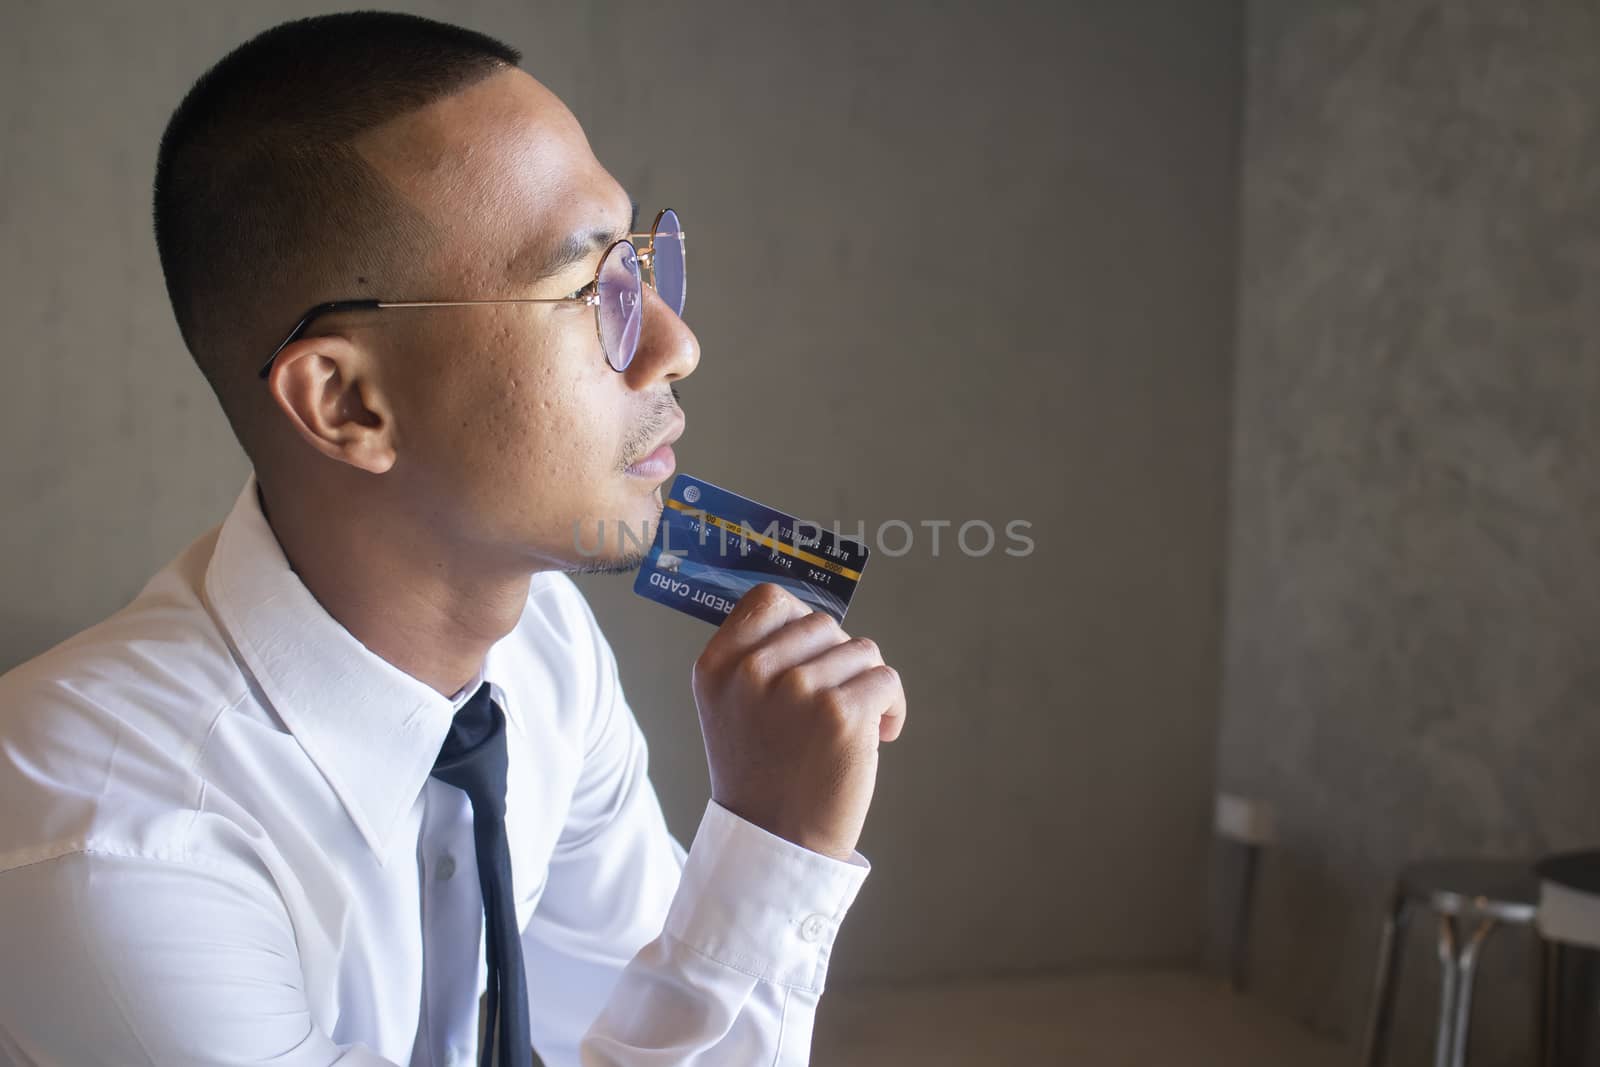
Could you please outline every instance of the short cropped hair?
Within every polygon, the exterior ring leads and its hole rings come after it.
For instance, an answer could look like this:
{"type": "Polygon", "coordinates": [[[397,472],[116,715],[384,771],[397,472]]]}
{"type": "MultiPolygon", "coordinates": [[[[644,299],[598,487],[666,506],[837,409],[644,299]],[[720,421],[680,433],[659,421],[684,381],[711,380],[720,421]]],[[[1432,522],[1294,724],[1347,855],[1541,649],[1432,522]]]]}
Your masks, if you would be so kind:
{"type": "MultiPolygon", "coordinates": [[[[432,229],[353,148],[357,136],[521,62],[518,50],[480,33],[411,15],[365,11],[299,19],[268,29],[231,52],[196,81],[173,114],[161,140],[154,184],[154,231],[166,285],[183,340],[233,420],[227,390],[254,370],[248,353],[235,351],[235,337],[268,328],[255,310],[316,286],[350,286],[358,279],[395,284],[398,273],[415,264],[433,237],[432,229]]],[[[351,293],[329,291],[315,299],[343,298],[351,293]]]]}

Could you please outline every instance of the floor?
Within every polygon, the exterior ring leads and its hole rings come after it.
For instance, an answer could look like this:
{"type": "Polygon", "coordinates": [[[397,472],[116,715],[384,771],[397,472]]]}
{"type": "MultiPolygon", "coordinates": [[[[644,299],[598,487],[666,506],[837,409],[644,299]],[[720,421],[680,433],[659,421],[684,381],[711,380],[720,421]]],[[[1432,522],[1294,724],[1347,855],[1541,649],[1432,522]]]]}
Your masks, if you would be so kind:
{"type": "Polygon", "coordinates": [[[1348,1050],[1312,1035],[1211,978],[1185,974],[1147,973],[1007,981],[915,988],[855,988],[830,986],[821,1003],[811,1058],[816,1067],[970,1067],[998,1065],[1064,1065],[1088,1067],[1351,1067],[1356,1057],[1348,1050]]]}

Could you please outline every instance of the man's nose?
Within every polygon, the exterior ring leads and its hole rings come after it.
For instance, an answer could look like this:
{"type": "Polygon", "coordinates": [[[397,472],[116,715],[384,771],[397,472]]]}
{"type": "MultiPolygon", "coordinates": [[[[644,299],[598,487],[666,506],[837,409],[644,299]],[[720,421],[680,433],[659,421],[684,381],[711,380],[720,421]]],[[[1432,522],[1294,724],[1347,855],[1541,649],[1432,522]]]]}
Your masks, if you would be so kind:
{"type": "Polygon", "coordinates": [[[634,358],[624,373],[631,389],[647,390],[660,381],[675,381],[691,374],[699,363],[700,351],[695,334],[649,285],[643,287],[645,303],[641,335],[634,358]]]}

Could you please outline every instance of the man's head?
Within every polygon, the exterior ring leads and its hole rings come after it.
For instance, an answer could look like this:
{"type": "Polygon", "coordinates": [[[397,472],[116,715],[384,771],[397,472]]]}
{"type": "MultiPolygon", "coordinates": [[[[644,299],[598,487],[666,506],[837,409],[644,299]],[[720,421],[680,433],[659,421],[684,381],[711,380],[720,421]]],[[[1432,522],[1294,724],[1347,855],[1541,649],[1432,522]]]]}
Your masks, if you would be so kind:
{"type": "Polygon", "coordinates": [[[446,309],[361,311],[327,317],[279,354],[266,382],[255,372],[305,309],[330,299],[457,300],[568,296],[588,283],[607,244],[634,228],[629,196],[594,157],[576,120],[557,98],[516,67],[517,52],[482,35],[410,16],[359,12],[293,22],[269,30],[228,55],[198,82],[174,114],[162,143],[155,185],[156,238],[179,326],[274,502],[302,499],[482,555],[490,565],[584,566],[574,541],[574,523],[585,523],[587,546],[598,521],[607,522],[607,555],[616,563],[615,522],[639,526],[658,512],[660,475],[628,470],[680,422],[669,388],[699,360],[693,334],[647,289],[639,353],[623,374],[609,368],[596,335],[594,308],[577,303],[536,303],[446,309]],[[550,270],[576,238],[587,254],[550,270]]]}

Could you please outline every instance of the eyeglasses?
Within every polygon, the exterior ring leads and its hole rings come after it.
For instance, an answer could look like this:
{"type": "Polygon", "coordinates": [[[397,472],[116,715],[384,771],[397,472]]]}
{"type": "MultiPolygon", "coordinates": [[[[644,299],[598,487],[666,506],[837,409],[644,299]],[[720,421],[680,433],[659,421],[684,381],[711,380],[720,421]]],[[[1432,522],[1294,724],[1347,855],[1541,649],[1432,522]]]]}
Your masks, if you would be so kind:
{"type": "Polygon", "coordinates": [[[682,315],[686,294],[686,259],[684,234],[676,212],[667,208],[658,213],[650,234],[633,234],[612,244],[602,258],[594,279],[572,296],[557,298],[523,298],[447,301],[340,300],[319,304],[308,310],[260,368],[259,377],[266,380],[277,357],[288,346],[306,335],[313,322],[324,315],[363,310],[418,309],[537,303],[581,303],[595,308],[597,333],[608,364],[619,373],[626,370],[635,356],[642,328],[643,284],[649,284],[676,315],[682,315]],[[642,251],[633,242],[634,238],[648,239],[642,251]]]}

